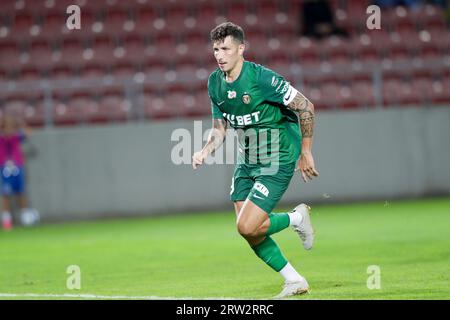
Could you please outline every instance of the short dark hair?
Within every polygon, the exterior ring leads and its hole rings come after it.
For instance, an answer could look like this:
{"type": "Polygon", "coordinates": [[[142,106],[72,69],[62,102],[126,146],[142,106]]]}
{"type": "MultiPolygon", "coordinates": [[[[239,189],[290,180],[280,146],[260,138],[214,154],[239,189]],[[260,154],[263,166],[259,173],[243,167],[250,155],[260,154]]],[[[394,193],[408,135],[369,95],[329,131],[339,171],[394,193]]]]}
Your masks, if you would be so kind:
{"type": "Polygon", "coordinates": [[[211,41],[215,42],[219,41],[222,42],[228,36],[232,36],[233,38],[241,43],[244,43],[245,38],[243,29],[238,25],[235,24],[231,22],[224,22],[213,29],[210,34],[211,41]]]}

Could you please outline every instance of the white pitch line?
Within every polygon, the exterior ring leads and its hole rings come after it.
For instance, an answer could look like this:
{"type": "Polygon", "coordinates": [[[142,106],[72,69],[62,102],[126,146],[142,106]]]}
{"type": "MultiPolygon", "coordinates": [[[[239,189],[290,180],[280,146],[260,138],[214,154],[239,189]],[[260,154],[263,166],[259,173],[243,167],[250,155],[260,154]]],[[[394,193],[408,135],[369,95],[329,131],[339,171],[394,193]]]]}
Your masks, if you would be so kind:
{"type": "Polygon", "coordinates": [[[71,298],[94,299],[120,299],[143,300],[236,300],[236,298],[218,297],[197,298],[193,297],[170,297],[148,296],[137,296],[115,295],[107,295],[85,294],[47,294],[25,293],[0,293],[0,298],[38,298],[71,298]]]}

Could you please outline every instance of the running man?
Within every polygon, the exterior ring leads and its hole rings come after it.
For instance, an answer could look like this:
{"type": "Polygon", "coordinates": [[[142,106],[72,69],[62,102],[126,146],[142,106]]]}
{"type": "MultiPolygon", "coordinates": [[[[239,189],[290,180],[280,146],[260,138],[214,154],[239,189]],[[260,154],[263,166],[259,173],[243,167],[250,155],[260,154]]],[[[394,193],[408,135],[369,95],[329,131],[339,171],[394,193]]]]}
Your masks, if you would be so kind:
{"type": "Polygon", "coordinates": [[[2,201],[3,208],[2,215],[2,226],[4,230],[9,230],[13,228],[12,210],[12,206],[11,202],[16,195],[21,212],[20,220],[25,225],[30,225],[37,222],[38,216],[38,212],[28,206],[28,202],[25,190],[25,174],[24,170],[25,162],[23,153],[21,148],[21,144],[30,134],[30,129],[25,126],[22,121],[11,115],[4,115],[0,122],[0,169],[2,201]]]}
{"type": "Polygon", "coordinates": [[[314,234],[310,219],[308,206],[302,203],[289,213],[272,213],[274,208],[288,187],[297,165],[305,183],[319,175],[315,167],[312,152],[312,143],[314,123],[314,107],[312,103],[281,76],[269,69],[244,59],[245,42],[243,29],[229,21],[215,27],[211,32],[214,55],[219,67],[209,76],[208,89],[212,109],[213,127],[207,142],[201,151],[195,152],[192,158],[194,170],[203,163],[207,157],[223,143],[228,124],[237,131],[239,149],[237,162],[232,180],[230,198],[233,202],[237,218],[237,231],[244,237],[258,257],[284,278],[285,282],[283,289],[277,299],[308,292],[309,286],[305,278],[300,275],[286,259],[271,236],[290,226],[299,234],[305,249],[310,250],[313,244],[314,234]]]}

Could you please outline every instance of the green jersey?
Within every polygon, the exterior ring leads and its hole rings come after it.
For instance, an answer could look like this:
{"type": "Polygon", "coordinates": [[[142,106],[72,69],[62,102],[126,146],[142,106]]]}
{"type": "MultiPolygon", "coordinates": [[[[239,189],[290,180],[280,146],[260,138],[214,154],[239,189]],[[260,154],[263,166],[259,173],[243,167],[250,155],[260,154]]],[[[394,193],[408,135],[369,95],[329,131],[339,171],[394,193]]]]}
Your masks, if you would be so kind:
{"type": "Polygon", "coordinates": [[[294,98],[298,92],[282,76],[263,66],[252,62],[244,61],[241,72],[237,79],[231,83],[226,82],[225,75],[219,68],[212,72],[208,80],[208,91],[211,102],[212,113],[213,119],[225,119],[237,131],[239,152],[237,160],[239,164],[247,163],[260,165],[265,164],[288,164],[297,161],[300,153],[301,139],[297,114],[286,107],[294,98]]]}

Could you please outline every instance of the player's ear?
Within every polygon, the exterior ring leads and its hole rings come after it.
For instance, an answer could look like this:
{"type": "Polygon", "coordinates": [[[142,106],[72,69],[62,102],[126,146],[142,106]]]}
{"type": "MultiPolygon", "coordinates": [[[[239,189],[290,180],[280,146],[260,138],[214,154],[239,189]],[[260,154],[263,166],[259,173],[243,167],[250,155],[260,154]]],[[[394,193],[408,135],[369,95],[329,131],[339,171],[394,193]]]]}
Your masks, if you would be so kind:
{"type": "Polygon", "coordinates": [[[239,43],[238,50],[239,55],[243,55],[245,48],[245,43],[241,43],[240,45],[239,43]]]}

